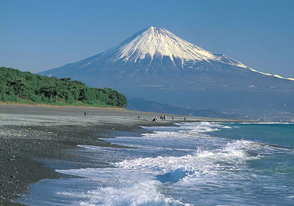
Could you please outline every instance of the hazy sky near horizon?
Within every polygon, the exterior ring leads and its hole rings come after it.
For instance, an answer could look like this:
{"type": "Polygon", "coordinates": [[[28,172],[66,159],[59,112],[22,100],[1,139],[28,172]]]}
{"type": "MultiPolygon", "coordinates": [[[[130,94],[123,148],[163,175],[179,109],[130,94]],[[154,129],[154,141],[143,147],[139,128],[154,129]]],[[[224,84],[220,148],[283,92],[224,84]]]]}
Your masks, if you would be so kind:
{"type": "Polygon", "coordinates": [[[4,0],[0,0],[0,65],[34,73],[62,66],[68,63],[72,63],[103,52],[128,38],[135,33],[150,26],[163,27],[183,39],[213,53],[223,54],[259,71],[277,74],[286,77],[294,77],[294,1],[290,0],[184,0],[104,0],[4,0]]]}

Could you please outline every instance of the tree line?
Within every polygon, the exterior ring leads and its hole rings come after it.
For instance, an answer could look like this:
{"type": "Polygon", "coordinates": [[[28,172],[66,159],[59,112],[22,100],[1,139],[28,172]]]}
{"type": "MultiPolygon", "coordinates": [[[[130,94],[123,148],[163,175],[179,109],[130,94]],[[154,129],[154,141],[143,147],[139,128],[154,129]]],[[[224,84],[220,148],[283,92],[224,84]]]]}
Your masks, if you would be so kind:
{"type": "Polygon", "coordinates": [[[127,107],[127,99],[123,94],[109,88],[91,88],[79,81],[72,81],[71,78],[62,78],[50,77],[33,74],[29,72],[22,72],[13,68],[0,67],[0,101],[5,102],[26,102],[46,104],[57,104],[80,105],[105,106],[127,107]]]}

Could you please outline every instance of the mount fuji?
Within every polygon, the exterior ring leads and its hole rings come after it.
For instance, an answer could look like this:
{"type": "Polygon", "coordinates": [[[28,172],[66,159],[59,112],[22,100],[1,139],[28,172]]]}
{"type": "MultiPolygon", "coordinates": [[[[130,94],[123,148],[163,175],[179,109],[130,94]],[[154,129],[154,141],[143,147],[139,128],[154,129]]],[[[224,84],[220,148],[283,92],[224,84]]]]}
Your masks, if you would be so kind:
{"type": "Polygon", "coordinates": [[[290,120],[294,104],[294,78],[284,78],[278,75],[274,75],[257,71],[236,60],[230,58],[222,54],[214,54],[182,39],[163,28],[150,27],[135,34],[123,42],[104,52],[80,61],[42,72],[40,74],[49,76],[66,77],[82,81],[90,86],[101,87],[110,87],[123,93],[129,98],[139,98],[177,106],[184,108],[199,109],[217,109],[226,113],[237,113],[249,116],[250,118],[277,119],[290,120]]]}

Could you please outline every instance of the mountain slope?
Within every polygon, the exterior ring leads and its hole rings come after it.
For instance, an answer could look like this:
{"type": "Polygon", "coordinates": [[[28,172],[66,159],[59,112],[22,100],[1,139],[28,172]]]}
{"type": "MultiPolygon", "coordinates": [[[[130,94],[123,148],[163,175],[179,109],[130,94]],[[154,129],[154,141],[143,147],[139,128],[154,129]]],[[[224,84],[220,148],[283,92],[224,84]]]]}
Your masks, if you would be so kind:
{"type": "Polygon", "coordinates": [[[278,113],[285,112],[292,112],[294,98],[293,94],[294,88],[294,81],[290,78],[288,79],[275,75],[259,72],[233,59],[227,57],[221,54],[214,54],[188,42],[178,37],[165,29],[150,27],[135,34],[123,42],[108,50],[102,53],[77,62],[54,69],[43,72],[40,74],[61,77],[70,77],[85,82],[91,86],[108,87],[116,89],[123,93],[129,98],[141,98],[162,103],[167,103],[182,107],[196,109],[209,109],[213,108],[221,111],[245,114],[256,118],[273,116],[267,111],[271,110],[278,113]],[[284,105],[288,105],[286,109],[284,105]]]}

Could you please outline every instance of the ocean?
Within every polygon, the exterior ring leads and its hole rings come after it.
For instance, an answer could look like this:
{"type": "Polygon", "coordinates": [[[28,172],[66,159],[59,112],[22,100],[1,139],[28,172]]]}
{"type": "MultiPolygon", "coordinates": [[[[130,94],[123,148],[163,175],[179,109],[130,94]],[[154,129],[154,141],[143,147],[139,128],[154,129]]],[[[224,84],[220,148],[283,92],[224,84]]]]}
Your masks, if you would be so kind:
{"type": "Polygon", "coordinates": [[[31,185],[29,191],[17,201],[30,205],[79,205],[88,206],[103,205],[107,206],[184,205],[289,205],[294,205],[294,124],[256,123],[225,123],[191,122],[189,123],[180,123],[173,126],[143,127],[143,132],[118,132],[114,133],[115,138],[103,138],[104,141],[125,146],[125,148],[112,148],[83,145],[79,145],[79,149],[73,152],[78,157],[80,161],[48,165],[55,168],[57,172],[70,176],[60,179],[47,179],[31,185]]]}

